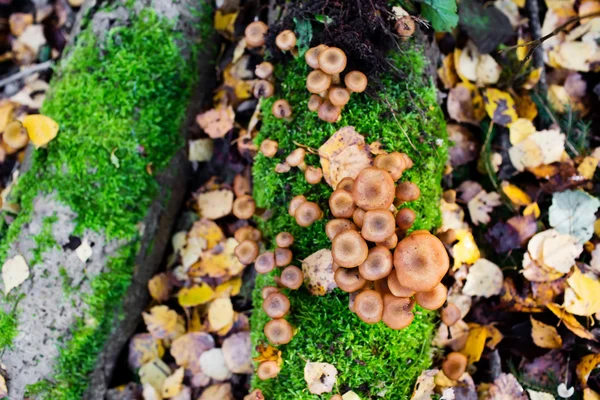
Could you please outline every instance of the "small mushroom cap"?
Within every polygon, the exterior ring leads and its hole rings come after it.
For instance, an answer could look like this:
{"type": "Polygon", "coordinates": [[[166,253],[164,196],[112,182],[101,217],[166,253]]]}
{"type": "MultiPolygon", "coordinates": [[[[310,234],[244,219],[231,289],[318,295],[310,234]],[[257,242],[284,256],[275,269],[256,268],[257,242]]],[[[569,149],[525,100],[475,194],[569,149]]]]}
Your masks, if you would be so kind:
{"type": "Polygon", "coordinates": [[[239,197],[243,195],[250,194],[251,192],[251,185],[250,180],[247,175],[242,173],[239,173],[235,175],[233,182],[233,190],[236,197],[239,197]]]}
{"type": "Polygon", "coordinates": [[[346,68],[347,58],[345,54],[341,49],[334,47],[330,47],[320,52],[318,56],[319,66],[325,73],[330,74],[335,74],[340,73],[346,68]]]}
{"type": "Polygon", "coordinates": [[[350,192],[340,189],[336,189],[330,196],[329,201],[329,205],[332,215],[338,218],[351,218],[356,208],[356,206],[353,200],[352,195],[350,192]]]}
{"type": "Polygon", "coordinates": [[[358,229],[354,223],[348,220],[344,219],[333,219],[328,221],[325,227],[326,234],[332,242],[336,235],[347,230],[352,230],[357,231],[358,229]]]}
{"type": "Polygon", "coordinates": [[[3,142],[12,148],[18,150],[23,148],[27,145],[29,141],[29,137],[27,131],[23,126],[21,122],[15,120],[7,124],[4,131],[2,138],[3,142]]]}
{"type": "Polygon", "coordinates": [[[275,141],[270,139],[264,139],[260,146],[260,151],[265,157],[270,158],[274,157],[278,150],[278,142],[275,141]]]}
{"type": "Polygon", "coordinates": [[[321,180],[323,176],[322,168],[318,167],[308,166],[304,172],[307,183],[312,184],[310,185],[318,184],[321,180]]]}
{"type": "Polygon", "coordinates": [[[411,228],[416,218],[416,213],[412,210],[408,208],[402,208],[397,212],[396,217],[396,223],[398,227],[403,230],[407,230],[411,228]]]}
{"type": "Polygon", "coordinates": [[[447,377],[452,380],[458,380],[464,373],[466,369],[468,363],[468,359],[464,354],[457,352],[452,352],[447,355],[445,360],[442,365],[442,370],[447,377]]]}
{"type": "Polygon", "coordinates": [[[418,305],[425,309],[430,310],[435,310],[441,308],[445,302],[447,297],[447,290],[446,286],[439,282],[432,290],[419,292],[415,293],[415,299],[418,305]]]}
{"type": "Polygon", "coordinates": [[[265,324],[264,329],[264,333],[271,344],[275,345],[279,345],[286,344],[290,342],[293,336],[293,329],[289,322],[283,319],[273,319],[265,324]]]}
{"type": "Polygon", "coordinates": [[[393,235],[396,227],[395,224],[395,220],[393,214],[387,210],[377,209],[379,210],[369,210],[365,212],[361,233],[362,237],[366,240],[374,242],[380,242],[393,235]]]}
{"type": "Polygon", "coordinates": [[[261,297],[264,299],[262,300],[266,299],[270,294],[280,291],[279,290],[277,287],[273,286],[266,286],[261,289],[261,297]]]}
{"type": "Polygon", "coordinates": [[[279,99],[274,102],[272,108],[272,112],[275,117],[279,119],[288,118],[290,118],[292,114],[292,109],[288,101],[287,101],[283,99],[279,99]]]}
{"type": "Polygon", "coordinates": [[[292,252],[290,249],[286,248],[277,247],[274,252],[276,266],[281,267],[287,266],[288,265],[292,262],[293,256],[292,252]]]}
{"type": "Polygon", "coordinates": [[[354,183],[354,179],[350,177],[346,177],[339,181],[339,182],[337,186],[336,185],[336,190],[339,189],[345,190],[349,192],[352,192],[353,185],[354,183]]]}
{"type": "MultiPolygon", "coordinates": [[[[265,380],[275,378],[279,373],[281,369],[277,362],[272,360],[268,360],[260,363],[257,369],[257,375],[260,380],[265,380]]],[[[259,399],[261,397],[256,397],[259,399]]]]}
{"type": "Polygon", "coordinates": [[[401,297],[412,297],[415,293],[415,291],[405,287],[400,284],[397,277],[397,273],[390,273],[387,279],[388,286],[391,292],[394,296],[401,297]]]}
{"type": "Polygon", "coordinates": [[[258,78],[262,79],[266,79],[270,77],[273,73],[274,69],[274,67],[271,62],[263,61],[255,67],[255,74],[258,78]]]}
{"type": "Polygon", "coordinates": [[[309,226],[317,220],[323,217],[323,213],[317,204],[313,202],[306,201],[299,205],[294,214],[297,224],[303,227],[309,226]]]}
{"type": "Polygon", "coordinates": [[[352,214],[352,218],[357,227],[362,228],[364,222],[364,218],[366,211],[360,208],[356,208],[352,214]]]}
{"type": "Polygon", "coordinates": [[[288,212],[290,216],[295,216],[295,214],[297,210],[300,205],[307,201],[306,197],[302,195],[298,195],[298,196],[293,197],[288,208],[288,212]]]}
{"type": "Polygon", "coordinates": [[[242,264],[248,265],[254,262],[257,257],[259,252],[259,248],[258,244],[254,241],[247,239],[238,244],[234,250],[235,255],[242,264]]]}
{"type": "Polygon", "coordinates": [[[263,97],[266,98],[271,97],[274,93],[275,89],[272,83],[266,80],[258,80],[254,85],[253,90],[253,94],[255,98],[259,98],[263,97]]]}
{"type": "Polygon", "coordinates": [[[404,159],[400,152],[394,152],[387,154],[380,154],[376,156],[373,165],[378,168],[383,169],[389,172],[395,182],[401,177],[403,172],[405,168],[404,159]]]}
{"type": "Polygon", "coordinates": [[[456,199],[457,195],[456,190],[450,189],[445,191],[444,192],[442,195],[443,199],[448,203],[452,203],[452,204],[456,202],[456,199]]]}
{"type": "Polygon", "coordinates": [[[258,47],[264,45],[265,41],[265,35],[268,30],[268,26],[264,22],[260,21],[254,21],[247,26],[245,30],[245,37],[246,43],[249,48],[258,47]]]}
{"type": "Polygon", "coordinates": [[[397,246],[398,240],[398,235],[395,233],[381,242],[377,242],[377,244],[382,246],[388,249],[393,250],[397,246]]]}
{"type": "Polygon", "coordinates": [[[287,51],[293,49],[296,45],[296,40],[297,42],[296,36],[294,32],[290,30],[285,30],[276,35],[275,43],[278,48],[283,51],[287,51]]]}
{"type": "Polygon", "coordinates": [[[397,297],[390,294],[388,294],[383,297],[384,301],[384,305],[382,319],[385,325],[391,329],[398,330],[408,327],[413,322],[414,316],[412,310],[415,304],[408,298],[397,297]]]}
{"type": "Polygon", "coordinates": [[[332,242],[332,252],[333,260],[340,266],[346,268],[353,268],[363,263],[366,259],[368,255],[368,247],[365,241],[357,231],[351,230],[346,230],[335,236],[332,242]]]}
{"type": "Polygon", "coordinates": [[[314,94],[318,94],[327,90],[331,85],[331,76],[327,74],[320,70],[311,71],[307,77],[306,83],[306,87],[308,91],[314,94]]]}
{"type": "Polygon", "coordinates": [[[393,268],[392,255],[390,250],[382,246],[376,246],[368,251],[367,259],[358,267],[361,276],[368,280],[373,281],[379,280],[385,278],[389,275],[393,268]]]}
{"type": "Polygon", "coordinates": [[[268,251],[259,255],[256,259],[254,265],[255,269],[258,273],[263,274],[270,272],[275,268],[275,258],[273,252],[268,251]]]}
{"type": "Polygon", "coordinates": [[[331,103],[335,106],[343,107],[349,102],[350,98],[350,93],[347,89],[339,87],[333,87],[328,92],[328,98],[331,103]]]}
{"type": "Polygon", "coordinates": [[[354,301],[354,309],[357,316],[364,322],[368,324],[374,324],[382,320],[384,306],[381,294],[374,290],[364,290],[357,295],[354,301]]]}
{"type": "Polygon", "coordinates": [[[281,284],[286,287],[293,290],[297,290],[302,284],[304,280],[304,275],[301,269],[295,266],[289,266],[284,268],[281,274],[280,279],[281,284]]]}
{"type": "Polygon", "coordinates": [[[360,289],[366,284],[366,280],[361,276],[357,268],[338,268],[334,274],[334,280],[339,288],[343,291],[350,293],[356,291],[360,289]]]}
{"type": "Polygon", "coordinates": [[[254,390],[244,397],[243,400],[265,400],[265,398],[263,392],[262,393],[261,389],[254,389],[254,390]]]}
{"type": "Polygon", "coordinates": [[[437,237],[426,231],[416,231],[411,234],[399,242],[394,252],[394,263],[398,280],[403,286],[415,291],[427,291],[433,289],[441,280],[447,272],[449,268],[449,258],[445,248],[441,241],[437,237]]]}
{"type": "Polygon", "coordinates": [[[337,122],[340,117],[341,113],[341,108],[332,104],[328,99],[322,103],[318,110],[318,117],[322,120],[326,122],[333,123],[337,122]]]}
{"type": "Polygon", "coordinates": [[[277,246],[284,248],[290,247],[294,242],[294,238],[292,234],[288,232],[279,232],[281,233],[277,234],[275,239],[277,246]]]}
{"type": "Polygon", "coordinates": [[[335,394],[330,397],[330,400],[343,400],[343,397],[339,394],[335,394]]]}
{"type": "Polygon", "coordinates": [[[263,234],[259,230],[249,225],[247,225],[237,229],[234,234],[234,238],[240,243],[247,239],[257,242],[261,240],[263,234]]]}
{"type": "Polygon", "coordinates": [[[411,158],[405,153],[400,153],[404,159],[405,169],[406,170],[407,170],[413,167],[413,163],[414,164],[411,158]]]}
{"type": "Polygon", "coordinates": [[[262,306],[264,311],[269,317],[274,318],[282,318],[289,312],[290,306],[290,302],[287,296],[278,292],[274,292],[269,294],[267,298],[264,301],[262,306]]]}
{"type": "Polygon", "coordinates": [[[253,216],[256,209],[256,205],[254,200],[252,196],[248,195],[244,195],[239,197],[234,200],[232,209],[233,213],[237,218],[242,219],[248,219],[253,216]]]}
{"type": "Polygon", "coordinates": [[[444,243],[449,245],[455,242],[456,240],[456,232],[455,230],[451,228],[444,232],[437,233],[437,237],[444,243]]]}
{"type": "Polygon", "coordinates": [[[367,88],[368,80],[365,74],[359,71],[351,71],[344,77],[344,82],[347,88],[351,91],[357,93],[361,93],[367,88]]]}
{"type": "Polygon", "coordinates": [[[320,106],[323,102],[323,100],[319,95],[315,94],[311,94],[311,95],[308,102],[308,109],[312,112],[316,112],[320,106]]]}
{"type": "Polygon", "coordinates": [[[414,34],[415,30],[415,23],[411,16],[406,15],[397,20],[395,27],[397,32],[402,38],[406,38],[410,37],[414,34]]]}
{"type": "Polygon", "coordinates": [[[286,158],[286,162],[291,166],[293,167],[297,167],[304,163],[304,160],[306,152],[303,148],[297,148],[291,152],[286,158]]]}
{"type": "Polygon", "coordinates": [[[323,44],[321,44],[317,46],[309,49],[305,54],[305,60],[308,65],[312,68],[314,69],[318,69],[319,67],[319,63],[318,58],[320,53],[328,48],[328,46],[323,44]]]}
{"type": "Polygon", "coordinates": [[[355,179],[352,191],[353,198],[357,206],[367,211],[369,210],[382,209],[387,210],[392,204],[394,200],[394,182],[391,176],[387,171],[373,167],[369,167],[362,170],[355,179]]]}
{"type": "Polygon", "coordinates": [[[452,326],[461,319],[461,310],[453,303],[449,302],[445,308],[440,312],[442,322],[448,326],[452,326]]]}
{"type": "Polygon", "coordinates": [[[396,190],[396,196],[398,200],[404,202],[417,200],[420,196],[420,190],[417,185],[411,182],[402,182],[397,185],[396,190]]]}

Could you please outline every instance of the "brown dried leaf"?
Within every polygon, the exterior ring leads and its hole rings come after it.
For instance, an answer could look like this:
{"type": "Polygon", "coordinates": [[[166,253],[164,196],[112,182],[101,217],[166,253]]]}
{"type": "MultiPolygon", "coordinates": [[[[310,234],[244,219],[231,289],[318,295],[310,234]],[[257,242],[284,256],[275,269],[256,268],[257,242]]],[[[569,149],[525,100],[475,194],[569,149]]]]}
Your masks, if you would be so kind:
{"type": "Polygon", "coordinates": [[[577,365],[576,369],[576,373],[578,377],[580,382],[584,388],[587,387],[587,382],[590,374],[592,370],[596,368],[600,362],[600,354],[590,354],[581,358],[577,365]]]}
{"type": "Polygon", "coordinates": [[[557,349],[562,347],[562,339],[558,333],[555,327],[545,324],[537,320],[530,316],[532,326],[532,330],[531,335],[534,342],[538,347],[550,349],[557,349]]]}
{"type": "Polygon", "coordinates": [[[164,353],[164,348],[160,340],[157,340],[148,333],[135,334],[130,340],[128,350],[128,364],[131,369],[135,370],[152,360],[161,358],[164,353]]]}
{"type": "Polygon", "coordinates": [[[204,332],[190,332],[174,340],[171,346],[170,352],[178,366],[180,366],[190,370],[194,374],[201,372],[199,361],[200,356],[205,352],[215,347],[215,343],[212,335],[204,332]]]}
{"type": "Polygon", "coordinates": [[[170,310],[167,306],[162,305],[160,306],[156,306],[151,308],[149,313],[147,312],[142,313],[143,318],[148,330],[153,337],[159,339],[168,339],[173,340],[185,333],[185,322],[182,316],[178,315],[174,310],[170,310]]]}
{"type": "Polygon", "coordinates": [[[166,301],[169,297],[170,288],[169,279],[168,275],[165,273],[161,273],[154,276],[148,283],[148,287],[151,297],[156,300],[160,302],[166,301]]]}
{"type": "Polygon", "coordinates": [[[228,189],[220,189],[201,193],[196,196],[196,207],[201,218],[205,218],[213,220],[223,217],[231,213],[233,204],[234,195],[232,191],[228,189]]]}
{"type": "Polygon", "coordinates": [[[583,327],[572,314],[561,308],[561,306],[555,303],[551,303],[547,305],[548,309],[554,313],[565,325],[568,329],[576,335],[582,338],[590,340],[597,341],[593,334],[583,327]]]}
{"type": "Polygon", "coordinates": [[[233,129],[235,117],[235,113],[232,107],[228,106],[229,107],[218,107],[207,111],[198,115],[196,121],[209,137],[213,139],[224,137],[227,133],[233,129]]]}

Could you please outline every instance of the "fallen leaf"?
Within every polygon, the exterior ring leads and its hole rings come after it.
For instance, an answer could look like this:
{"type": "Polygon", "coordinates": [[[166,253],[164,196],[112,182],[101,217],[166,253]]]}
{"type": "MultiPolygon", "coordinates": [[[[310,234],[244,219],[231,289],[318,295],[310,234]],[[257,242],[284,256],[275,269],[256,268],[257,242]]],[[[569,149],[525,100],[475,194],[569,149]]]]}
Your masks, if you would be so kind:
{"type": "Polygon", "coordinates": [[[149,292],[152,298],[160,302],[164,302],[169,298],[170,294],[170,288],[171,288],[168,275],[165,273],[161,273],[156,275],[148,282],[148,286],[149,292]]]}
{"type": "Polygon", "coordinates": [[[575,263],[576,258],[580,255],[583,250],[582,245],[578,244],[575,238],[570,235],[560,233],[554,229],[550,229],[545,231],[538,233],[532,237],[528,244],[528,251],[523,260],[523,267],[527,268],[530,260],[535,261],[539,266],[543,267],[550,268],[562,274],[567,274],[575,263]]]}
{"type": "Polygon", "coordinates": [[[537,117],[538,113],[537,105],[536,104],[528,93],[526,92],[518,94],[514,97],[515,103],[519,117],[532,121],[537,117]]]}
{"type": "Polygon", "coordinates": [[[208,320],[210,325],[211,331],[217,331],[232,323],[234,318],[234,313],[233,308],[230,297],[224,297],[216,299],[209,305],[208,310],[208,320]]]}
{"type": "Polygon", "coordinates": [[[88,240],[85,238],[82,242],[75,250],[77,256],[80,260],[81,262],[86,263],[92,255],[93,253],[92,249],[88,240]]]}
{"type": "Polygon", "coordinates": [[[552,50],[552,60],[564,69],[583,72],[589,72],[592,66],[600,61],[600,51],[595,43],[589,43],[581,41],[568,41],[559,44],[557,48],[552,50]]]}
{"type": "MultiPolygon", "coordinates": [[[[522,89],[530,90],[534,88],[538,84],[541,77],[542,72],[543,68],[542,67],[531,70],[531,72],[530,72],[522,85],[522,89]]],[[[522,48],[526,49],[525,47],[522,48]]]]}
{"type": "Polygon", "coordinates": [[[538,347],[550,349],[557,349],[562,347],[562,339],[555,327],[545,324],[537,320],[530,316],[530,320],[532,325],[532,330],[531,335],[534,342],[538,347]]]}
{"type": "Polygon", "coordinates": [[[515,185],[511,184],[507,181],[503,181],[501,185],[502,189],[504,193],[511,201],[516,207],[525,206],[531,204],[531,197],[515,185]]]}
{"type": "Polygon", "coordinates": [[[457,231],[456,233],[457,243],[453,245],[454,269],[458,269],[463,263],[472,264],[480,258],[480,252],[472,233],[468,231],[457,231]]]}
{"type": "Polygon", "coordinates": [[[230,371],[225,363],[225,359],[221,348],[213,348],[202,353],[199,359],[200,366],[203,372],[209,377],[218,381],[223,381],[228,379],[232,376],[232,372],[230,371]]]}
{"type": "Polygon", "coordinates": [[[523,216],[527,216],[532,215],[536,218],[535,219],[539,218],[541,214],[541,211],[537,202],[530,203],[532,204],[527,205],[523,211],[523,216]]]}
{"type": "Polygon", "coordinates": [[[161,305],[150,308],[150,313],[146,312],[142,313],[143,318],[147,328],[154,338],[161,339],[169,339],[173,340],[185,333],[185,322],[182,316],[178,315],[176,311],[170,310],[167,306],[161,305]]]}
{"type": "Polygon", "coordinates": [[[15,104],[10,101],[5,100],[0,103],[0,132],[3,132],[8,124],[13,120],[13,112],[15,108],[15,104]]]}
{"type": "Polygon", "coordinates": [[[210,220],[218,219],[231,213],[233,204],[234,196],[233,192],[228,189],[222,189],[218,190],[214,190],[199,194],[196,197],[196,207],[201,218],[206,218],[210,220]]]}
{"type": "Polygon", "coordinates": [[[480,296],[488,298],[500,294],[503,286],[503,276],[502,272],[498,266],[492,262],[484,258],[480,258],[470,267],[462,293],[471,296],[480,296]]]}
{"type": "Polygon", "coordinates": [[[547,304],[548,309],[553,312],[568,329],[572,332],[579,337],[590,340],[597,341],[592,333],[590,332],[581,325],[573,315],[569,313],[565,310],[559,305],[555,303],[547,304]]]}
{"type": "Polygon", "coordinates": [[[486,341],[488,337],[488,331],[485,326],[482,326],[478,324],[470,323],[469,326],[469,332],[467,340],[464,348],[459,351],[466,356],[469,364],[479,361],[485,347],[486,341]]]}
{"type": "Polygon", "coordinates": [[[583,400],[600,400],[600,394],[599,394],[591,389],[589,388],[585,388],[583,391],[583,400]]]}
{"type": "Polygon", "coordinates": [[[489,193],[482,189],[476,196],[469,200],[467,205],[472,222],[476,225],[489,223],[491,218],[489,214],[494,208],[502,204],[500,195],[494,191],[489,193]]]}
{"type": "Polygon", "coordinates": [[[135,370],[139,368],[143,365],[155,359],[160,359],[164,354],[164,348],[161,343],[161,341],[156,339],[148,333],[141,333],[133,336],[129,341],[128,354],[128,364],[131,369],[135,370]]]}
{"type": "Polygon", "coordinates": [[[232,388],[230,383],[218,383],[207,387],[202,393],[202,395],[196,400],[217,400],[215,399],[224,400],[234,400],[232,392],[232,388]]]}
{"type": "Polygon", "coordinates": [[[582,160],[577,169],[579,174],[586,179],[591,180],[593,177],[599,162],[599,160],[592,156],[587,156],[582,160]]]}
{"type": "Polygon", "coordinates": [[[443,84],[445,89],[450,89],[454,87],[457,83],[459,78],[456,72],[454,65],[454,57],[453,52],[444,57],[442,61],[442,66],[437,70],[438,76],[443,84]]]}
{"type": "Polygon", "coordinates": [[[565,297],[564,302],[565,310],[575,315],[584,316],[590,316],[600,311],[600,282],[596,276],[591,277],[582,273],[578,268],[574,268],[573,273],[566,279],[569,287],[565,289],[565,297]]]}
{"type": "Polygon", "coordinates": [[[8,396],[8,390],[6,382],[4,377],[0,374],[0,399],[9,397],[8,396]]]}
{"type": "Polygon", "coordinates": [[[464,348],[468,338],[470,329],[467,323],[461,319],[450,327],[441,322],[432,344],[437,347],[443,348],[444,347],[449,347],[454,351],[459,351],[464,348]]]}
{"type": "Polygon", "coordinates": [[[170,398],[176,396],[181,392],[182,388],[183,381],[184,375],[184,368],[180,367],[174,373],[166,378],[163,383],[162,387],[161,394],[163,398],[170,398]]]}
{"type": "Polygon", "coordinates": [[[600,354],[588,354],[590,355],[583,356],[578,363],[576,369],[576,373],[582,386],[585,388],[587,385],[588,379],[592,370],[596,368],[600,362],[600,354]]]}
{"type": "Polygon", "coordinates": [[[520,244],[523,245],[528,242],[531,237],[537,232],[537,225],[535,217],[530,214],[526,216],[516,216],[512,217],[507,220],[507,224],[513,227],[517,231],[519,236],[520,244]]]}
{"type": "Polygon", "coordinates": [[[411,400],[427,400],[431,399],[434,393],[436,386],[435,381],[435,377],[439,371],[438,369],[430,369],[422,371],[422,372],[417,379],[411,398],[411,400]]]}
{"type": "Polygon", "coordinates": [[[353,391],[349,391],[342,395],[342,400],[361,400],[361,398],[353,391]]]}
{"type": "Polygon", "coordinates": [[[304,374],[304,378],[307,384],[310,393],[319,395],[323,393],[328,393],[332,391],[337,381],[337,369],[333,365],[328,363],[314,362],[308,362],[305,363],[304,374]]]}
{"type": "Polygon", "coordinates": [[[221,10],[216,10],[214,17],[214,21],[213,25],[216,31],[222,34],[229,39],[233,39],[234,26],[238,13],[238,12],[229,13],[225,13],[221,10]]]}
{"type": "Polygon", "coordinates": [[[276,361],[280,366],[283,361],[281,357],[281,351],[274,347],[269,344],[260,344],[256,346],[256,351],[258,354],[258,356],[253,358],[254,362],[259,364],[265,361],[276,361]]]}
{"type": "Polygon", "coordinates": [[[479,125],[479,122],[484,118],[486,113],[483,98],[476,86],[466,81],[458,84],[449,91],[447,102],[447,110],[450,118],[458,122],[469,123],[475,125],[479,125]]]}
{"type": "Polygon", "coordinates": [[[509,149],[509,156],[512,164],[517,170],[522,171],[526,168],[531,168],[538,167],[544,164],[549,164],[560,161],[565,149],[565,144],[566,136],[555,129],[541,131],[535,132],[509,149]]]}
{"type": "Polygon", "coordinates": [[[150,385],[160,393],[162,389],[163,384],[168,376],[172,373],[168,365],[160,359],[155,359],[143,365],[138,372],[140,378],[140,382],[145,385],[146,384],[150,385]]]}
{"type": "Polygon", "coordinates": [[[480,152],[480,145],[471,131],[463,125],[449,123],[445,126],[448,133],[448,139],[452,144],[448,151],[452,167],[457,167],[468,163],[477,159],[480,152]]]}
{"type": "Polygon", "coordinates": [[[574,236],[581,245],[592,237],[594,230],[595,214],[600,206],[600,201],[596,198],[591,196],[585,192],[580,190],[570,190],[565,192],[554,193],[552,199],[552,204],[549,209],[549,222],[558,232],[574,236]]]}
{"type": "Polygon", "coordinates": [[[225,241],[209,250],[204,252],[199,262],[191,266],[188,272],[189,276],[207,276],[217,278],[227,276],[233,276],[237,275],[244,270],[245,265],[241,263],[235,255],[234,251],[239,243],[233,238],[227,238],[225,241]]]}
{"type": "Polygon", "coordinates": [[[497,83],[500,77],[502,71],[501,67],[490,54],[483,54],[479,56],[479,58],[476,72],[477,76],[477,85],[482,86],[493,85],[497,83]]]}
{"type": "Polygon", "coordinates": [[[213,299],[215,294],[214,290],[206,283],[202,283],[199,285],[197,285],[190,288],[185,288],[180,289],[177,295],[179,304],[183,307],[193,307],[207,303],[213,299]]]}
{"type": "Polygon", "coordinates": [[[215,297],[222,296],[227,296],[231,297],[235,296],[239,294],[242,286],[242,281],[241,277],[236,277],[225,282],[219,285],[215,289],[215,297]]]}
{"type": "Polygon", "coordinates": [[[199,125],[210,138],[214,139],[223,137],[232,130],[235,118],[235,113],[231,105],[227,107],[220,107],[214,108],[198,115],[196,120],[199,125]]]}
{"type": "Polygon", "coordinates": [[[515,103],[510,94],[494,88],[487,88],[483,95],[485,105],[485,109],[488,115],[492,120],[495,123],[502,126],[508,126],[518,119],[515,103]]]}
{"type": "Polygon", "coordinates": [[[504,282],[501,298],[501,304],[510,311],[521,312],[542,312],[543,308],[529,295],[521,295],[516,288],[513,280],[509,277],[507,277],[504,282]]]}
{"type": "Polygon", "coordinates": [[[530,120],[524,118],[520,118],[510,125],[509,130],[509,136],[511,144],[514,145],[522,141],[531,135],[536,132],[535,126],[533,124],[530,120]]]}
{"type": "Polygon", "coordinates": [[[305,258],[302,262],[302,269],[304,276],[306,285],[305,286],[313,296],[322,296],[334,290],[337,286],[334,279],[333,264],[333,260],[331,250],[327,249],[321,249],[305,258]]]}
{"type": "Polygon", "coordinates": [[[189,332],[174,340],[171,345],[170,352],[174,359],[177,365],[188,369],[194,374],[202,371],[199,362],[200,356],[205,352],[215,347],[215,342],[213,338],[209,333],[203,332],[189,332]]]}
{"type": "Polygon", "coordinates": [[[527,392],[530,400],[555,400],[555,398],[552,394],[544,392],[535,391],[527,388],[527,392]]]}
{"type": "Polygon", "coordinates": [[[227,366],[233,373],[242,374],[251,374],[253,371],[253,367],[251,355],[251,345],[250,332],[245,331],[234,334],[228,337],[223,341],[222,348],[224,359],[227,366]]]}
{"type": "Polygon", "coordinates": [[[189,161],[202,162],[208,161],[212,158],[214,149],[214,144],[212,139],[206,138],[204,139],[198,139],[189,141],[188,159],[189,161]]]}
{"type": "Polygon", "coordinates": [[[28,115],[23,118],[22,123],[23,127],[27,130],[28,135],[31,141],[35,146],[37,148],[44,146],[56,137],[59,130],[58,124],[52,119],[46,116],[38,114],[31,114],[33,115],[28,115]]]}
{"type": "Polygon", "coordinates": [[[44,33],[44,28],[42,24],[33,24],[26,27],[17,40],[20,43],[26,46],[33,51],[36,56],[39,52],[41,47],[46,44],[46,39],[44,33]]]}
{"type": "Polygon", "coordinates": [[[494,380],[488,391],[488,400],[528,400],[524,390],[515,377],[511,374],[502,373],[499,377],[494,380]]]}
{"type": "Polygon", "coordinates": [[[6,296],[12,289],[16,288],[26,281],[30,275],[29,267],[24,257],[19,254],[5,261],[2,267],[2,277],[4,285],[4,292],[6,296]]]}
{"type": "Polygon", "coordinates": [[[440,201],[440,208],[442,215],[442,226],[440,229],[441,232],[444,232],[450,229],[457,231],[461,231],[468,230],[468,225],[464,221],[464,212],[462,208],[456,202],[452,203],[448,203],[442,198],[440,201]]]}

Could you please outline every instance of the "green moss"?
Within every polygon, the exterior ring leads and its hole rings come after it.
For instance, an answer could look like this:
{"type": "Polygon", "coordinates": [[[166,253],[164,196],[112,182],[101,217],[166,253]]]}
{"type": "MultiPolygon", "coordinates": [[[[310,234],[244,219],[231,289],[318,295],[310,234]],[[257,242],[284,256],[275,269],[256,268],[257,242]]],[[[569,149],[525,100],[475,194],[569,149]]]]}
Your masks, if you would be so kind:
{"type": "MultiPolygon", "coordinates": [[[[327,202],[331,189],[326,184],[309,185],[297,170],[284,174],[273,173],[275,167],[299,143],[317,149],[339,128],[350,125],[365,136],[368,142],[380,141],[388,151],[399,150],[408,153],[416,165],[401,178],[415,182],[421,189],[421,199],[406,205],[416,211],[418,218],[413,229],[431,229],[440,223],[439,198],[441,191],[440,181],[447,156],[447,140],[443,115],[436,102],[436,91],[432,82],[424,79],[425,58],[417,47],[408,48],[395,55],[393,60],[404,75],[403,79],[383,78],[383,88],[378,99],[355,93],[343,112],[341,121],[335,124],[326,124],[307,109],[308,94],[302,79],[309,71],[303,60],[295,60],[277,70],[278,96],[287,99],[293,107],[294,120],[290,122],[275,119],[269,111],[265,113],[258,141],[270,138],[279,142],[280,153],[272,159],[258,155],[253,168],[254,194],[258,206],[273,209],[273,218],[258,223],[268,239],[281,231],[289,231],[296,237],[292,250],[299,261],[320,248],[331,248],[324,231],[325,220],[329,217],[327,202]],[[287,213],[288,201],[297,194],[304,194],[310,200],[318,202],[327,217],[308,228],[300,228],[287,213]]],[[[374,325],[363,324],[348,308],[348,294],[337,291],[325,297],[311,297],[302,289],[288,293],[293,307],[288,319],[298,330],[291,343],[281,347],[284,364],[278,378],[266,381],[253,380],[253,386],[263,390],[266,398],[281,399],[285,398],[304,399],[329,398],[309,394],[302,374],[306,360],[333,363],[339,371],[337,391],[351,389],[364,394],[374,396],[381,392],[383,399],[403,399],[409,397],[416,378],[422,370],[430,365],[430,344],[436,314],[418,309],[412,326],[400,331],[390,330],[381,323],[374,325]]],[[[273,276],[259,276],[253,297],[255,310],[252,317],[252,337],[255,344],[266,341],[262,329],[268,318],[262,310],[261,288],[273,283],[273,276]]],[[[308,165],[319,165],[318,156],[310,154],[306,159],[308,165]]],[[[267,99],[262,110],[270,110],[274,99],[267,99]]]]}
{"type": "Polygon", "coordinates": [[[17,328],[17,316],[13,313],[8,313],[0,309],[0,349],[10,346],[13,340],[18,333],[17,328]]]}
{"type": "Polygon", "coordinates": [[[42,261],[42,254],[53,247],[59,246],[58,245],[52,233],[52,226],[59,219],[55,216],[50,217],[45,217],[42,222],[42,229],[39,235],[34,237],[34,241],[36,242],[36,246],[33,250],[33,257],[30,263],[30,268],[36,265],[42,261]]]}

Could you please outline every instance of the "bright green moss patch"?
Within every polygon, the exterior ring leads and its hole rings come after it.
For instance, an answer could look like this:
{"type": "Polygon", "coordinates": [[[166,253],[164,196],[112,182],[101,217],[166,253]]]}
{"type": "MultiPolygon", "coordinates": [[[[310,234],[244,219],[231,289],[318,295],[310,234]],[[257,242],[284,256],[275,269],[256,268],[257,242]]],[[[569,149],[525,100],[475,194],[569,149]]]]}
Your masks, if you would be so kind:
{"type": "MultiPolygon", "coordinates": [[[[388,151],[398,150],[408,153],[416,165],[401,178],[416,183],[421,191],[421,199],[407,205],[416,211],[418,217],[413,229],[432,229],[440,223],[439,198],[441,194],[441,178],[447,155],[447,139],[443,115],[436,102],[436,90],[432,83],[423,77],[426,61],[420,50],[412,45],[395,56],[395,63],[404,76],[400,79],[384,77],[379,99],[353,94],[350,103],[344,108],[341,121],[335,124],[325,123],[307,109],[309,95],[304,86],[304,78],[310,72],[303,60],[295,60],[277,70],[277,98],[286,98],[293,107],[294,120],[290,122],[275,119],[270,112],[273,99],[265,100],[263,122],[258,141],[268,138],[278,141],[280,152],[273,158],[257,157],[253,168],[254,194],[258,206],[273,209],[273,218],[258,223],[269,240],[280,231],[290,231],[296,239],[292,249],[297,261],[322,248],[330,248],[330,243],[324,232],[325,220],[318,221],[309,228],[300,228],[287,213],[288,202],[294,195],[303,194],[310,200],[318,202],[329,218],[327,199],[332,190],[325,184],[309,185],[297,170],[283,174],[274,173],[274,169],[296,146],[295,142],[317,149],[339,128],[350,125],[366,137],[368,143],[379,140],[388,151]]],[[[430,346],[435,314],[418,309],[413,324],[400,332],[391,330],[381,323],[374,325],[363,324],[348,308],[348,294],[337,291],[325,297],[310,297],[305,289],[288,293],[292,306],[288,319],[298,330],[292,342],[281,347],[284,364],[278,378],[266,381],[253,380],[253,387],[261,388],[268,399],[316,399],[321,397],[309,394],[303,376],[305,361],[330,362],[338,368],[338,391],[354,390],[365,397],[380,395],[382,399],[404,399],[409,397],[416,378],[422,370],[430,365],[430,346]]],[[[259,276],[253,298],[255,310],[252,317],[252,335],[254,345],[266,340],[261,330],[268,319],[262,310],[261,288],[274,283],[271,276],[259,276]]],[[[307,155],[307,164],[319,165],[318,155],[307,155]]]]}
{"type": "Polygon", "coordinates": [[[14,338],[17,334],[17,317],[12,313],[8,313],[0,309],[0,349],[10,346],[14,338]]]}

